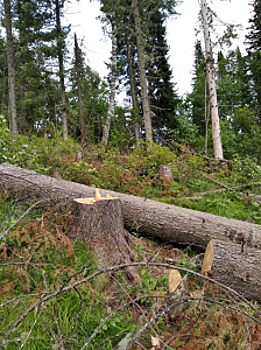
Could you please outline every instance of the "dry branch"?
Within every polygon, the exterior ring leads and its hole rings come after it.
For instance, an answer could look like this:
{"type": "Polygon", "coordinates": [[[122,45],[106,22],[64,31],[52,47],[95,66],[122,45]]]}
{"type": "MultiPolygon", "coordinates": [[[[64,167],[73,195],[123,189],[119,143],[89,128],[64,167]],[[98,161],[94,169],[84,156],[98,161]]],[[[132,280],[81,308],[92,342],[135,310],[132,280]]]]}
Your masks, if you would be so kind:
{"type": "MultiPolygon", "coordinates": [[[[240,244],[244,241],[244,245],[261,248],[261,226],[254,224],[226,218],[210,214],[182,208],[158,202],[144,198],[123,194],[112,191],[100,190],[101,195],[104,197],[108,194],[115,197],[119,197],[121,201],[123,218],[124,224],[126,228],[138,231],[145,236],[160,239],[169,243],[176,243],[193,245],[206,247],[211,239],[217,239],[227,241],[232,241],[240,244]]],[[[1,187],[6,189],[13,193],[32,198],[50,198],[55,201],[63,201],[81,197],[93,197],[95,193],[95,189],[84,185],[57,179],[14,166],[7,163],[0,164],[0,183],[1,187]]]]}
{"type": "MultiPolygon", "coordinates": [[[[92,280],[101,274],[107,273],[110,274],[130,266],[126,264],[121,264],[123,265],[109,267],[95,272],[87,277],[77,281],[66,287],[62,287],[46,296],[45,297],[41,296],[35,303],[23,312],[13,323],[9,325],[9,329],[5,332],[0,340],[0,348],[3,347],[6,340],[13,332],[26,318],[29,314],[44,304],[64,293],[71,291],[81,285],[83,285],[92,280]]],[[[256,317],[260,317],[260,312],[257,307],[235,291],[229,287],[222,284],[221,283],[194,271],[188,269],[167,264],[146,262],[138,262],[130,264],[133,267],[161,267],[165,269],[174,269],[188,273],[200,278],[204,281],[212,283],[223,289],[223,290],[237,298],[243,302],[250,308],[248,309],[255,313],[256,317]]],[[[129,305],[133,304],[149,297],[155,297],[155,295],[141,295],[127,302],[120,306],[105,318],[105,320],[97,327],[84,346],[89,344],[104,324],[118,311],[124,309],[129,305]]],[[[249,314],[247,314],[238,306],[235,310],[245,315],[261,325],[261,321],[249,314]]],[[[168,313],[170,309],[186,301],[184,298],[179,303],[173,304],[162,310],[164,314],[168,313]]],[[[194,297],[191,297],[186,300],[196,300],[194,297]]],[[[209,301],[209,298],[205,298],[206,301],[209,301]]],[[[226,306],[221,304],[220,306],[226,306]]]]}

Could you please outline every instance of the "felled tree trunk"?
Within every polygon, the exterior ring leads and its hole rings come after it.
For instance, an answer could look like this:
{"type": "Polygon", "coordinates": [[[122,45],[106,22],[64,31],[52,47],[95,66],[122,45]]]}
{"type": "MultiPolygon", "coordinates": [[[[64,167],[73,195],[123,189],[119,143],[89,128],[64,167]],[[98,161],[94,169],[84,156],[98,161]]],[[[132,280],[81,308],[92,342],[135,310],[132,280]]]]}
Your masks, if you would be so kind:
{"type": "Polygon", "coordinates": [[[202,273],[225,285],[230,287],[248,299],[251,300],[261,301],[261,250],[245,247],[242,243],[241,245],[217,240],[211,240],[208,244],[203,262],[202,273]]]}
{"type": "MultiPolygon", "coordinates": [[[[134,256],[132,250],[129,245],[129,241],[134,238],[124,229],[122,216],[120,199],[109,196],[105,198],[101,198],[97,190],[95,198],[78,198],[73,200],[72,205],[71,212],[73,220],[73,225],[69,236],[72,238],[82,238],[97,257],[99,267],[103,268],[109,266],[113,266],[121,264],[132,263],[134,259],[134,256]]],[[[129,279],[138,282],[138,275],[135,274],[134,268],[130,267],[125,269],[129,279]]]]}
{"type": "MultiPolygon", "coordinates": [[[[227,241],[231,241],[240,244],[243,242],[247,246],[251,246],[261,249],[261,226],[249,223],[192,210],[178,207],[148,199],[105,190],[100,190],[101,195],[105,197],[108,194],[115,197],[119,197],[121,201],[123,218],[125,228],[135,230],[139,232],[144,236],[160,239],[169,243],[175,243],[192,245],[206,247],[211,239],[217,239],[227,241]]],[[[11,192],[30,198],[50,198],[55,201],[61,201],[82,197],[94,197],[95,189],[84,185],[57,179],[20,168],[7,163],[0,164],[0,185],[11,192]]]]}

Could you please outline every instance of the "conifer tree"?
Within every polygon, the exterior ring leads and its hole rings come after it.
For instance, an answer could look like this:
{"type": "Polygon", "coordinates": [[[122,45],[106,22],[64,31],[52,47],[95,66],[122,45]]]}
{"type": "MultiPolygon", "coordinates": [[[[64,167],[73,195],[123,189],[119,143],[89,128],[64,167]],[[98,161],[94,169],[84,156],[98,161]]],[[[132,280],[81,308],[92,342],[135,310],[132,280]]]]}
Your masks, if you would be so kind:
{"type": "Polygon", "coordinates": [[[68,137],[68,129],[67,110],[66,99],[65,84],[64,61],[64,55],[65,43],[64,41],[65,33],[61,25],[61,15],[62,15],[61,11],[64,5],[65,1],[66,0],[55,0],[55,4],[56,26],[56,34],[57,46],[58,64],[59,68],[58,70],[58,74],[60,82],[61,103],[62,113],[62,120],[63,138],[66,140],[68,137]]]}
{"type": "Polygon", "coordinates": [[[148,86],[146,75],[145,52],[144,53],[145,48],[142,27],[142,21],[140,9],[140,5],[138,0],[132,0],[132,6],[134,22],[137,49],[138,61],[138,65],[140,81],[143,116],[145,131],[146,141],[153,142],[153,136],[151,116],[151,110],[149,101],[148,86]]]}
{"type": "Polygon", "coordinates": [[[189,97],[191,103],[192,111],[192,118],[193,122],[197,125],[200,135],[205,136],[206,132],[206,128],[208,123],[206,123],[206,118],[208,118],[208,110],[207,112],[208,107],[206,103],[206,67],[205,58],[201,43],[200,41],[197,41],[195,45],[195,51],[194,70],[193,81],[192,86],[193,90],[189,97]]]}
{"type": "Polygon", "coordinates": [[[83,69],[82,54],[80,49],[79,48],[78,41],[76,33],[74,34],[75,54],[75,67],[77,79],[77,95],[78,99],[79,117],[79,123],[81,135],[81,143],[82,147],[84,146],[86,135],[83,117],[82,101],[82,97],[81,78],[83,69]]]}
{"type": "Polygon", "coordinates": [[[8,89],[7,82],[8,77],[7,64],[6,58],[7,56],[6,47],[6,43],[0,32],[0,113],[4,115],[5,113],[5,107],[8,103],[7,98],[8,89]]]}
{"type": "Polygon", "coordinates": [[[8,76],[8,114],[9,128],[12,134],[18,134],[17,108],[16,101],[16,97],[15,74],[15,53],[14,48],[13,29],[12,17],[11,4],[10,0],[4,0],[5,19],[6,39],[7,45],[7,54],[8,76]]]}
{"type": "Polygon", "coordinates": [[[172,74],[168,60],[168,46],[166,40],[166,30],[164,22],[165,18],[164,14],[158,10],[152,12],[150,19],[151,24],[149,27],[149,33],[145,51],[147,54],[147,67],[148,85],[150,104],[153,115],[153,123],[152,123],[154,131],[158,138],[162,139],[166,138],[169,132],[177,127],[176,114],[176,109],[178,101],[179,101],[172,82],[172,74]]]}
{"type": "Polygon", "coordinates": [[[255,95],[256,115],[259,123],[261,126],[261,19],[261,0],[253,0],[253,8],[254,16],[249,19],[250,27],[248,28],[249,32],[246,38],[246,43],[248,47],[249,62],[249,66],[252,80],[253,84],[253,88],[255,95]]]}

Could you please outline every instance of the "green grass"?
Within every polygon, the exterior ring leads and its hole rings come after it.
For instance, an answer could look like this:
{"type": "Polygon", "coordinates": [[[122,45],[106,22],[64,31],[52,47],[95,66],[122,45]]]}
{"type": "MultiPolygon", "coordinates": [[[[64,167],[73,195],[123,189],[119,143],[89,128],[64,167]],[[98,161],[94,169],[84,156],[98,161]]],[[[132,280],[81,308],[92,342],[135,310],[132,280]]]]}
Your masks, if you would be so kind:
{"type": "MultiPolygon", "coordinates": [[[[154,199],[167,203],[236,219],[261,224],[261,206],[245,193],[239,196],[243,190],[203,194],[201,200],[189,200],[185,197],[200,195],[200,192],[222,188],[208,178],[230,184],[249,184],[260,180],[260,169],[254,160],[238,160],[233,163],[205,162],[203,158],[190,155],[177,155],[169,149],[154,145],[148,150],[139,148],[119,154],[119,149],[90,146],[81,162],[77,162],[76,155],[80,145],[70,139],[66,143],[61,140],[45,140],[35,137],[31,141],[18,137],[14,144],[20,153],[17,157],[13,148],[7,141],[3,156],[8,161],[50,175],[56,170],[62,178],[100,188],[104,188],[154,199]],[[160,164],[172,165],[174,182],[167,182],[158,175],[160,164]],[[21,149],[27,143],[26,152],[21,149]]],[[[137,269],[141,277],[140,285],[132,285],[121,270],[109,277],[109,282],[103,289],[99,284],[99,278],[93,279],[55,297],[34,309],[10,335],[2,349],[54,350],[62,347],[66,349],[81,349],[92,334],[97,331],[87,349],[98,349],[111,350],[130,332],[138,331],[164,306],[168,287],[168,271],[164,268],[143,267],[137,269]],[[135,303],[130,303],[134,298],[141,298],[135,303]],[[108,321],[101,326],[107,316],[108,321]]],[[[96,269],[94,258],[85,243],[81,241],[72,242],[65,237],[69,227],[69,214],[54,208],[37,208],[33,210],[0,241],[0,341],[11,325],[30,307],[43,298],[39,293],[52,293],[90,276],[96,269]]],[[[213,302],[187,303],[182,315],[177,315],[178,327],[177,337],[172,341],[170,349],[188,350],[193,348],[208,349],[214,343],[216,349],[240,349],[249,345],[254,350],[258,349],[252,341],[260,330],[258,323],[252,323],[238,312],[230,310],[227,305],[238,306],[228,296],[193,275],[182,272],[189,293],[203,289],[215,301],[224,299],[222,307],[213,302]],[[191,334],[187,339],[182,334],[191,334]],[[233,345],[238,340],[238,348],[233,345]]],[[[135,249],[136,261],[161,261],[170,257],[178,261],[177,266],[188,268],[194,271],[200,271],[198,251],[194,250],[181,251],[172,247],[165,247],[142,241],[135,249]]],[[[2,192],[0,198],[0,232],[5,232],[33,203],[24,204],[2,192]]],[[[138,340],[148,348],[152,348],[151,336],[159,335],[165,342],[172,337],[171,326],[166,316],[159,316],[138,340]]],[[[257,183],[248,189],[249,193],[260,194],[260,187],[257,183]]],[[[258,318],[254,312],[240,305],[243,310],[258,318]]]]}

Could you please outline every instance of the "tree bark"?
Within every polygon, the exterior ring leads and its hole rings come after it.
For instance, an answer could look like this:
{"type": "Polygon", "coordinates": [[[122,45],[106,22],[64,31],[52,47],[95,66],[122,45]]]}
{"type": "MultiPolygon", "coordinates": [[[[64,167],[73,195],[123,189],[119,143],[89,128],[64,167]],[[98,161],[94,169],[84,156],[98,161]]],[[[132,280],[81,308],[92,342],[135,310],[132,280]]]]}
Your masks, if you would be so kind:
{"type": "Polygon", "coordinates": [[[204,31],[205,49],[206,60],[207,76],[209,92],[210,105],[212,121],[212,134],[214,151],[214,155],[215,159],[223,159],[223,151],[220,133],[219,111],[218,110],[217,96],[215,80],[214,65],[214,61],[212,49],[210,31],[208,23],[207,12],[207,5],[206,0],[201,0],[202,15],[203,29],[204,31]]]}
{"type": "Polygon", "coordinates": [[[14,49],[12,29],[12,24],[11,7],[10,0],[4,0],[5,14],[5,24],[7,40],[7,55],[8,77],[8,102],[9,128],[12,134],[16,135],[18,132],[17,114],[16,107],[15,84],[15,74],[14,53],[14,49]]]}
{"type": "Polygon", "coordinates": [[[139,64],[140,82],[141,86],[141,96],[144,122],[146,139],[147,141],[152,142],[153,140],[152,125],[151,118],[151,114],[149,100],[147,83],[145,67],[145,58],[142,37],[142,32],[140,15],[139,6],[139,0],[133,0],[132,4],[134,17],[135,29],[138,56],[139,64]]]}
{"type": "Polygon", "coordinates": [[[128,38],[127,47],[127,52],[128,68],[130,84],[133,113],[134,120],[134,133],[137,144],[139,142],[141,138],[140,133],[140,125],[137,119],[138,115],[137,91],[137,90],[135,78],[135,71],[133,59],[132,55],[133,53],[132,47],[133,45],[131,38],[128,38]]]}
{"type": "Polygon", "coordinates": [[[55,0],[56,12],[56,20],[57,42],[58,59],[59,65],[59,72],[60,84],[61,96],[62,118],[63,138],[65,141],[68,137],[68,130],[67,111],[66,98],[65,87],[64,66],[63,48],[64,42],[62,30],[61,25],[60,11],[60,7],[59,0],[55,0]]]}
{"type": "Polygon", "coordinates": [[[112,14],[111,24],[112,28],[112,60],[111,75],[110,98],[105,125],[104,124],[103,129],[102,142],[103,142],[105,146],[107,146],[109,137],[109,134],[111,122],[111,118],[112,118],[115,101],[116,85],[116,81],[117,59],[117,28],[115,18],[115,14],[112,14]]]}
{"type": "Polygon", "coordinates": [[[76,68],[77,80],[77,93],[78,97],[79,117],[79,123],[81,135],[81,141],[82,149],[85,142],[85,138],[86,138],[84,125],[82,107],[82,103],[81,84],[80,76],[79,57],[79,49],[77,37],[76,33],[74,34],[75,50],[75,59],[76,65],[75,63],[76,68]]]}
{"type": "Polygon", "coordinates": [[[248,299],[252,300],[261,301],[261,262],[261,250],[245,247],[242,243],[241,245],[217,240],[211,240],[207,246],[202,269],[202,273],[225,285],[230,287],[248,299]]]}
{"type": "MultiPolygon", "coordinates": [[[[243,243],[247,246],[254,247],[261,249],[261,226],[249,223],[192,210],[178,207],[155,201],[130,195],[126,195],[112,191],[100,190],[101,195],[104,197],[108,194],[114,197],[119,197],[121,201],[124,224],[127,229],[139,232],[144,236],[160,239],[167,242],[206,247],[211,239],[217,239],[240,244],[243,243]]],[[[81,197],[93,197],[95,189],[84,185],[57,179],[31,171],[17,167],[7,163],[0,164],[0,183],[1,187],[26,198],[50,198],[55,201],[63,201],[81,197]]]]}
{"type": "MultiPolygon", "coordinates": [[[[98,264],[100,268],[117,265],[123,263],[132,263],[134,259],[134,255],[129,245],[129,241],[133,240],[133,237],[124,228],[121,210],[121,204],[119,198],[115,198],[110,196],[107,198],[101,198],[96,196],[95,198],[79,198],[73,200],[71,213],[73,218],[73,226],[69,236],[73,238],[79,237],[83,239],[90,248],[95,254],[98,260],[98,264]]],[[[129,279],[138,282],[138,275],[135,274],[135,269],[131,267],[126,268],[126,273],[129,279]]]]}

